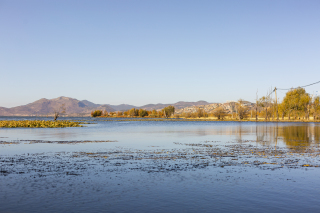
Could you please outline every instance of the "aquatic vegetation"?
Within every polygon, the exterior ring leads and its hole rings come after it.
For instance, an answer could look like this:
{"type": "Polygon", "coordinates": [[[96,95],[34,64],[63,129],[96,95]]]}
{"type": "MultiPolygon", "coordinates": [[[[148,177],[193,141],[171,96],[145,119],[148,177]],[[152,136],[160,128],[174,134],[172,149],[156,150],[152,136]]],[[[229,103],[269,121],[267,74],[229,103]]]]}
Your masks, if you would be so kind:
{"type": "MultiPolygon", "coordinates": [[[[167,172],[188,171],[207,168],[223,168],[225,169],[238,167],[245,168],[258,168],[263,170],[288,169],[310,168],[320,168],[320,148],[316,145],[306,149],[289,149],[282,147],[258,145],[255,141],[245,140],[247,141],[230,142],[226,144],[215,141],[207,141],[196,143],[174,143],[178,147],[171,149],[153,149],[139,150],[135,149],[119,148],[102,151],[91,152],[69,152],[25,154],[13,156],[0,156],[0,161],[2,164],[0,171],[0,176],[6,176],[12,174],[32,174],[29,172],[37,170],[39,175],[44,176],[59,174],[60,175],[83,175],[87,171],[92,170],[92,166],[102,172],[115,172],[142,171],[150,173],[153,172],[167,172]]],[[[31,143],[78,143],[117,142],[115,141],[35,141],[28,141],[31,143]]]]}
{"type": "Polygon", "coordinates": [[[80,125],[80,122],[66,121],[54,121],[34,120],[1,120],[0,123],[0,128],[56,128],[75,127],[82,127],[82,125],[80,125]]]}
{"type": "Polygon", "coordinates": [[[49,143],[66,144],[71,144],[88,143],[99,143],[112,142],[116,142],[118,141],[110,140],[83,140],[75,141],[77,140],[73,141],[54,141],[38,140],[19,140],[19,142],[29,142],[29,144],[42,143],[49,143]]]}
{"type": "Polygon", "coordinates": [[[91,116],[94,117],[102,116],[103,113],[102,110],[96,110],[91,112],[91,116]]]}
{"type": "Polygon", "coordinates": [[[4,141],[0,141],[0,144],[5,145],[18,144],[20,143],[17,142],[12,142],[4,141]]]}

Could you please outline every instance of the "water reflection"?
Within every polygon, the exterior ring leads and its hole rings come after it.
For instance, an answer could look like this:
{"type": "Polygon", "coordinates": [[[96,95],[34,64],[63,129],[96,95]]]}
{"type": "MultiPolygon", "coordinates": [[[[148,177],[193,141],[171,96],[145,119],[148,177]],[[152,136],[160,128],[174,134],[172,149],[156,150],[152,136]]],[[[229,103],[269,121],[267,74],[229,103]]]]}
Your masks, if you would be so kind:
{"type": "Polygon", "coordinates": [[[284,210],[292,212],[319,212],[317,184],[320,176],[320,150],[318,146],[320,139],[320,127],[316,124],[292,123],[219,122],[153,122],[100,122],[84,128],[49,129],[0,129],[0,212],[109,212],[146,212],[196,212],[279,212],[284,210]],[[5,143],[16,138],[20,139],[22,143],[5,143]],[[27,139],[33,140],[34,143],[25,143],[27,139]],[[110,139],[119,142],[106,143],[110,139]],[[78,143],[70,144],[71,140],[78,143]]]}
{"type": "MultiPolygon", "coordinates": [[[[97,119],[92,124],[88,124],[83,128],[45,129],[25,129],[21,128],[13,129],[0,129],[0,137],[6,137],[5,141],[10,142],[14,140],[44,140],[57,141],[61,140],[65,141],[70,140],[118,140],[120,144],[131,144],[135,147],[140,146],[144,149],[144,146],[157,146],[165,144],[168,148],[172,142],[189,142],[191,143],[199,141],[210,140],[221,141],[221,143],[225,143],[231,140],[235,140],[239,142],[247,140],[255,141],[262,145],[279,146],[284,146],[291,149],[297,149],[306,148],[314,145],[318,145],[320,141],[320,125],[316,123],[282,123],[228,122],[206,122],[152,121],[151,120],[142,122],[134,121],[105,121],[97,119]]],[[[89,122],[94,121],[90,118],[85,119],[89,122]]],[[[84,118],[72,118],[72,120],[82,119],[84,118]]],[[[13,117],[8,119],[22,119],[13,117]]]]}
{"type": "Polygon", "coordinates": [[[310,146],[315,144],[319,144],[320,140],[320,126],[312,124],[307,124],[299,125],[301,124],[293,125],[283,125],[276,124],[272,125],[256,126],[256,140],[261,143],[270,145],[273,144],[277,145],[279,141],[283,142],[288,148],[294,149],[298,149],[310,147],[310,146]]]}

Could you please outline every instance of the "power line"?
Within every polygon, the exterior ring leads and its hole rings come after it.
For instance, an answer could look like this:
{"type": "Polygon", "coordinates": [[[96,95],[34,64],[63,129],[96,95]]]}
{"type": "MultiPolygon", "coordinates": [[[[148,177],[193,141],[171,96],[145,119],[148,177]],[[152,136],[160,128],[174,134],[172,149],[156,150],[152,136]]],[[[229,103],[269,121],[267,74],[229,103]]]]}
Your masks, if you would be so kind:
{"type": "Polygon", "coordinates": [[[277,90],[289,90],[294,89],[307,87],[312,85],[320,83],[320,81],[316,82],[306,85],[302,86],[301,86],[294,88],[286,89],[276,88],[274,89],[268,94],[265,96],[267,97],[273,94],[273,92],[275,92],[277,90]]]}
{"type": "Polygon", "coordinates": [[[295,88],[285,89],[277,88],[277,90],[288,90],[300,88],[306,87],[316,84],[320,83],[320,81],[313,83],[307,85],[301,86],[295,88]]]}
{"type": "Polygon", "coordinates": [[[277,88],[275,87],[270,93],[265,96],[266,97],[267,97],[273,94],[273,92],[275,92],[277,90],[288,90],[300,88],[306,87],[316,84],[320,83],[320,81],[316,82],[306,85],[302,86],[300,86],[295,88],[285,89],[277,88]]]}

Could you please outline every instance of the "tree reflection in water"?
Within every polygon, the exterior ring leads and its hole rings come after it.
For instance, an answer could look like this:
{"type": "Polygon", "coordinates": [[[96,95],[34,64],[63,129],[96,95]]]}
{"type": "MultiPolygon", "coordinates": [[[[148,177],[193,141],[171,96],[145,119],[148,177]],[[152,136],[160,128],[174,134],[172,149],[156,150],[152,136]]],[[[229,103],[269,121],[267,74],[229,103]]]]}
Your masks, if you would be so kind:
{"type": "Polygon", "coordinates": [[[290,149],[304,149],[309,147],[312,145],[319,144],[320,140],[320,126],[313,124],[306,124],[280,125],[278,123],[271,125],[265,124],[267,125],[256,125],[256,138],[257,142],[267,145],[275,144],[276,147],[280,140],[290,149]]]}

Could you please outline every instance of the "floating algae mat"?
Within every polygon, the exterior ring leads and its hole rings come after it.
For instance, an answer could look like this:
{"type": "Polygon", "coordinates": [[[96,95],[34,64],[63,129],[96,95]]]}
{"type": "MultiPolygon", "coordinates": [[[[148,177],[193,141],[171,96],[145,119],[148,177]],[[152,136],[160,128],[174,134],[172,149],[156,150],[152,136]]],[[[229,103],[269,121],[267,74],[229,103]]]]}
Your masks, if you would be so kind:
{"type": "Polygon", "coordinates": [[[56,128],[75,127],[82,127],[82,125],[80,125],[80,122],[68,121],[59,121],[31,120],[0,120],[0,128],[56,128]]]}

